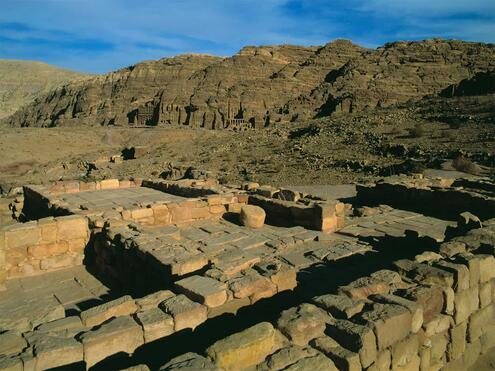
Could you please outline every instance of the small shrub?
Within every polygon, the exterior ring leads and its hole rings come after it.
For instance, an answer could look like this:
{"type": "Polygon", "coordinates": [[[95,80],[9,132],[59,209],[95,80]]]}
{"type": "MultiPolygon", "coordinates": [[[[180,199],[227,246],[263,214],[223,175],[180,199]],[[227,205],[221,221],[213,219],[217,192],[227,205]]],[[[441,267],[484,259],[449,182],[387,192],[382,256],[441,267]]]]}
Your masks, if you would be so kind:
{"type": "Polygon", "coordinates": [[[458,171],[459,171],[475,175],[479,174],[480,170],[479,166],[472,162],[470,159],[463,156],[460,156],[455,159],[454,159],[452,164],[454,168],[458,171]]]}
{"type": "Polygon", "coordinates": [[[424,136],[425,132],[424,126],[418,123],[413,128],[409,129],[410,136],[414,138],[418,138],[424,136]]]}

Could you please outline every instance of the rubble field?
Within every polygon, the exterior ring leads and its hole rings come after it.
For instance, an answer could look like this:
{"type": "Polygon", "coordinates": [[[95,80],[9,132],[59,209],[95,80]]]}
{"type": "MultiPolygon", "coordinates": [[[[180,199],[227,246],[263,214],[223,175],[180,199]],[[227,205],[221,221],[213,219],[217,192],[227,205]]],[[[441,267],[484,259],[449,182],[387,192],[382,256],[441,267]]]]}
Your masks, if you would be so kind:
{"type": "Polygon", "coordinates": [[[159,178],[106,179],[99,181],[66,180],[38,185],[25,185],[14,198],[0,200],[0,370],[90,369],[176,370],[478,370],[480,359],[489,355],[495,346],[495,183],[487,178],[429,178],[422,175],[387,177],[373,183],[328,187],[325,192],[318,192],[318,187],[277,187],[250,182],[224,185],[205,171],[203,179],[166,180],[159,178]]]}

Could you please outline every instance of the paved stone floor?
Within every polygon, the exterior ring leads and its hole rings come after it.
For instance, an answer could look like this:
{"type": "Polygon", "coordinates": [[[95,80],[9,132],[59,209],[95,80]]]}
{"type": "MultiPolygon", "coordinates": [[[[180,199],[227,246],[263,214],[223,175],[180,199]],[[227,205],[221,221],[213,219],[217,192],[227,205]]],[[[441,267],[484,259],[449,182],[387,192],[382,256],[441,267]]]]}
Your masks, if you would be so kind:
{"type": "Polygon", "coordinates": [[[36,276],[7,280],[6,290],[0,292],[0,329],[16,329],[20,331],[28,331],[39,324],[63,317],[67,314],[77,313],[91,306],[100,304],[109,298],[110,290],[83,267],[81,266],[61,270],[36,276]]]}
{"type": "Polygon", "coordinates": [[[444,240],[446,227],[450,225],[454,226],[455,223],[427,216],[417,213],[409,211],[393,209],[390,208],[378,214],[368,216],[349,218],[346,222],[346,226],[337,233],[356,237],[383,237],[387,235],[394,237],[404,237],[407,230],[417,232],[420,237],[425,236],[432,237],[435,241],[440,242],[444,240]]]}
{"type": "Polygon", "coordinates": [[[107,190],[87,191],[71,194],[66,194],[57,197],[69,203],[71,207],[84,209],[92,211],[99,211],[110,210],[119,207],[127,209],[155,202],[177,202],[184,201],[185,198],[158,191],[150,188],[142,187],[132,187],[134,188],[111,189],[107,190]]]}

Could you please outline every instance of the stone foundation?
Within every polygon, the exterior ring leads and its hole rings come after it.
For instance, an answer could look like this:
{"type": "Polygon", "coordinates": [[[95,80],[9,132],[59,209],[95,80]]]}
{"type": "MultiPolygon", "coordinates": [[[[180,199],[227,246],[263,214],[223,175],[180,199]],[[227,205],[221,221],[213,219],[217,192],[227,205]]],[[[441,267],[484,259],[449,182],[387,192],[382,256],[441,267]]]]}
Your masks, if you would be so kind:
{"type": "Polygon", "coordinates": [[[6,279],[27,276],[82,264],[84,256],[84,250],[89,240],[90,234],[87,218],[74,215],[62,217],[50,217],[26,223],[13,224],[0,229],[0,259],[2,271],[0,271],[0,283],[6,279]]]}

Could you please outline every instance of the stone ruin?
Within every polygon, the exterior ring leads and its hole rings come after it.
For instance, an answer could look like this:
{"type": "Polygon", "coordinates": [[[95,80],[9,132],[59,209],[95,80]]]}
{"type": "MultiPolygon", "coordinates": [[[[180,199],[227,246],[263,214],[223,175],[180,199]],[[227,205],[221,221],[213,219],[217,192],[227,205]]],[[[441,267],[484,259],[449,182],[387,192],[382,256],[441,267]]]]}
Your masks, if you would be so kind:
{"type": "Polygon", "coordinates": [[[487,180],[419,179],[393,176],[375,184],[357,186],[355,197],[327,199],[288,188],[279,188],[249,183],[241,185],[222,185],[215,180],[109,179],[96,182],[64,181],[42,186],[25,186],[11,207],[24,222],[12,220],[0,229],[0,370],[88,369],[177,370],[466,370],[473,366],[479,357],[495,347],[495,184],[487,180]]]}
{"type": "Polygon", "coordinates": [[[264,127],[269,121],[269,117],[264,113],[260,114],[259,110],[249,112],[240,101],[236,109],[229,99],[226,103],[226,107],[222,106],[216,109],[202,107],[198,107],[193,104],[182,105],[173,103],[167,104],[161,99],[150,101],[135,109],[128,114],[128,120],[130,125],[135,127],[156,126],[171,126],[193,128],[222,129],[226,129],[234,131],[241,131],[264,127]]]}

